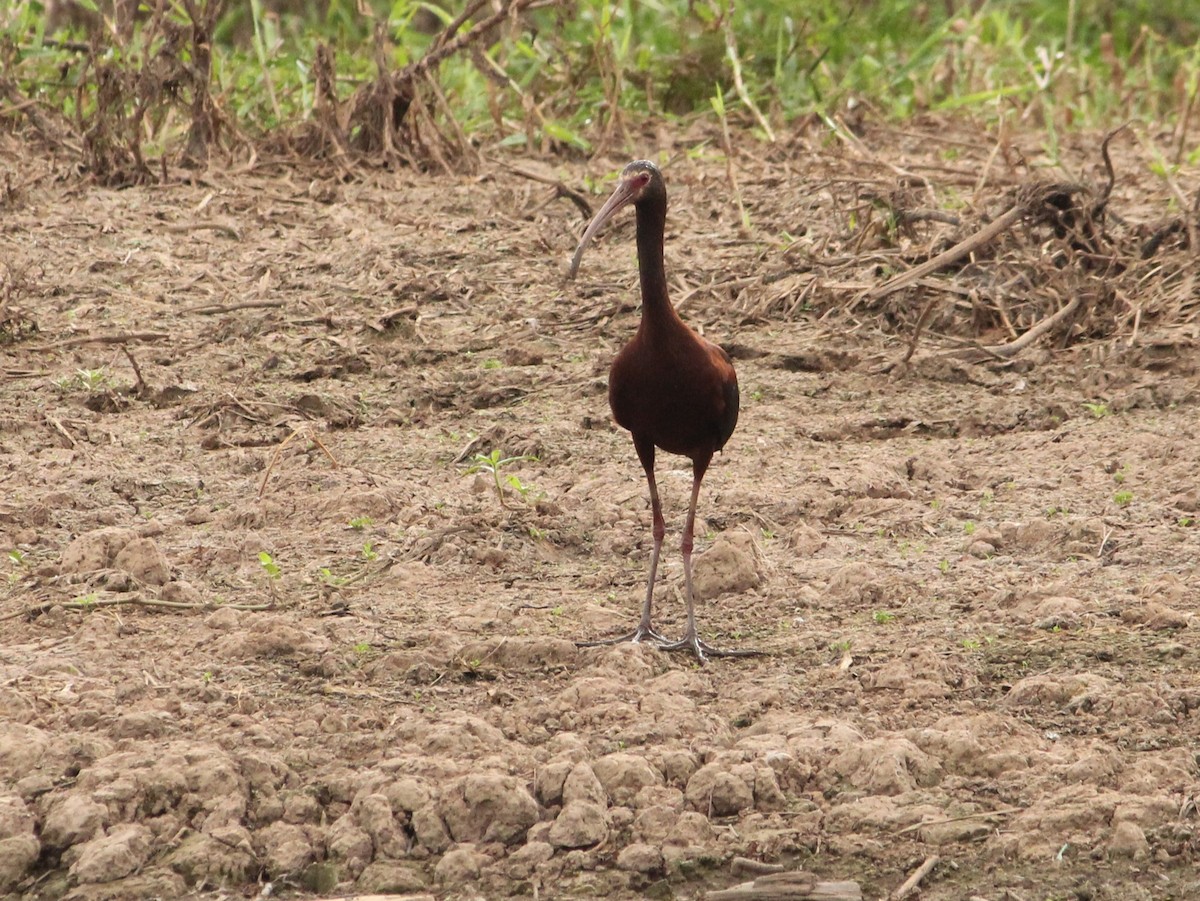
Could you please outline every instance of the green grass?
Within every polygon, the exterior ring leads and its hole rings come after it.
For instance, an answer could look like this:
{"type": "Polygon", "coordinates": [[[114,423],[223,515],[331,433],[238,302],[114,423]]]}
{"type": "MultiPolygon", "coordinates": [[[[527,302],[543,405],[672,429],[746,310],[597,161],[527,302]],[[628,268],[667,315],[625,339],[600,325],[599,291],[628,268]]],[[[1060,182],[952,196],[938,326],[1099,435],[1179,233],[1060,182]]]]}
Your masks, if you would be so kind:
{"type": "MultiPolygon", "coordinates": [[[[896,121],[924,111],[970,115],[990,122],[1008,118],[1045,127],[1051,148],[1062,128],[1108,126],[1132,117],[1155,122],[1174,121],[1195,101],[1200,78],[1200,0],[1105,0],[985,2],[975,11],[946,12],[950,5],[900,0],[791,4],[762,0],[707,0],[576,0],[575,4],[547,5],[495,29],[479,55],[453,53],[436,70],[443,102],[423,87],[424,102],[441,130],[540,152],[586,153],[643,117],[726,117],[752,127],[748,99],[774,128],[815,113],[831,122],[862,106],[896,121]],[[734,85],[735,57],[744,79],[743,92],[734,85]]],[[[242,0],[222,5],[213,30],[211,73],[206,84],[189,81],[199,49],[190,39],[191,16],[183,0],[167,0],[160,19],[148,12],[126,39],[101,38],[97,55],[80,48],[88,39],[82,28],[63,25],[48,32],[43,5],[35,1],[0,6],[0,76],[13,84],[0,123],[30,115],[16,98],[35,100],[39,110],[56,115],[65,129],[108,144],[95,150],[151,158],[186,144],[192,103],[206,89],[225,120],[221,132],[226,143],[298,128],[313,120],[318,44],[329,46],[335,65],[334,94],[343,101],[376,77],[374,22],[386,24],[382,59],[393,72],[423,56],[450,15],[424,2],[369,0],[365,16],[354,0],[332,0],[326,5],[242,0]],[[121,86],[116,98],[99,89],[102,71],[107,84],[121,86]],[[163,54],[173,55],[179,66],[162,68],[163,54]]]]}

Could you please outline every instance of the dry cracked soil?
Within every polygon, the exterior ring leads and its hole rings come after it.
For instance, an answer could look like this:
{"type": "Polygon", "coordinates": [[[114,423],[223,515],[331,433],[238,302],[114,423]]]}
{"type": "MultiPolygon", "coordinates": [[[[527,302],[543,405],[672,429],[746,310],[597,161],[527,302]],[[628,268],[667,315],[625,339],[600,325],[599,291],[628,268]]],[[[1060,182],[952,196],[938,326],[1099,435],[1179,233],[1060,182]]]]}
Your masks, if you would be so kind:
{"type": "MultiPolygon", "coordinates": [[[[583,223],[574,205],[509,165],[603,190],[623,159],[570,164],[493,160],[468,176],[366,171],[352,181],[288,164],[175,175],[165,184],[107,191],[7,137],[0,239],[0,546],[0,898],[79,899],[388,893],[444,898],[546,897],[695,898],[743,880],[730,867],[738,857],[860,883],[866,898],[883,898],[931,854],[940,860],[913,895],[928,900],[1200,898],[1196,839],[1200,710],[1197,368],[1195,323],[1138,320],[1117,334],[1038,342],[1014,358],[962,363],[934,353],[897,368],[912,329],[854,298],[959,229],[930,217],[903,234],[863,229],[864,216],[914,171],[924,206],[1001,211],[1003,192],[1043,157],[1032,135],[1009,163],[984,133],[935,127],[864,132],[856,146],[798,133],[769,158],[740,157],[738,179],[751,229],[743,228],[720,155],[646,136],[666,165],[671,200],[666,259],[683,318],[734,355],[741,383],[742,420],[705,480],[696,535],[700,629],[713,643],[762,649],[764,656],[707,663],[637,644],[579,649],[575,643],[633,625],[651,547],[646,487],[629,438],[609,421],[606,367],[638,321],[632,216],[625,215],[590,249],[576,284],[561,279],[583,223]]],[[[659,456],[668,527],[655,616],[667,635],[682,632],[680,534],[690,477],[686,459],[659,456]]],[[[1127,157],[1112,203],[1149,221],[1172,197],[1143,162],[1127,157]]],[[[973,301],[960,291],[930,323],[921,352],[959,348],[973,301]]],[[[1062,152],[1094,175],[1094,139],[1062,152]]],[[[911,313],[937,290],[928,284],[892,300],[911,313]]]]}

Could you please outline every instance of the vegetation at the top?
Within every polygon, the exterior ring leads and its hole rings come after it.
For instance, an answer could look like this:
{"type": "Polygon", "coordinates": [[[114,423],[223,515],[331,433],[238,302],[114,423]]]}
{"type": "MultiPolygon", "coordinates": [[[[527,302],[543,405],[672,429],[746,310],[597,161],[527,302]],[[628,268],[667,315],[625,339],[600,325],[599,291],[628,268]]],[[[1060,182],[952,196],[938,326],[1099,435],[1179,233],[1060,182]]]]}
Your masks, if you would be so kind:
{"type": "Polygon", "coordinates": [[[497,6],[475,0],[444,0],[446,5],[408,0],[0,0],[0,128],[27,127],[103,166],[151,171],[149,161],[167,153],[198,157],[213,147],[275,139],[279,146],[336,155],[356,150],[375,154],[407,140],[431,149],[499,143],[541,152],[584,153],[625,144],[630,127],[646,117],[734,117],[765,135],[802,117],[817,116],[833,123],[865,112],[898,120],[924,112],[963,112],[991,121],[1008,120],[1054,129],[1076,126],[1108,127],[1129,117],[1157,123],[1190,119],[1200,84],[1200,0],[997,0],[960,4],[905,0],[783,2],[769,0],[504,0],[497,6]]]}

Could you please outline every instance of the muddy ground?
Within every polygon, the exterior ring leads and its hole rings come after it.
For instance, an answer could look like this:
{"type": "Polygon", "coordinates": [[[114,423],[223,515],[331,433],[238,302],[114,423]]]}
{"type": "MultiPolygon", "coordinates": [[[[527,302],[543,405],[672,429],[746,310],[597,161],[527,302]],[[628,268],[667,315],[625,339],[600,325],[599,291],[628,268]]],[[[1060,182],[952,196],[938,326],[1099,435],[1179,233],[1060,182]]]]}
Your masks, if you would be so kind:
{"type": "MultiPolygon", "coordinates": [[[[572,202],[509,167],[606,190],[622,158],[566,163],[500,158],[462,176],[364,170],[355,181],[291,163],[173,173],[167,183],[112,192],[6,136],[0,221],[0,547],[0,779],[0,896],[75,899],[377,892],[456,897],[693,897],[746,880],[731,864],[737,856],[860,883],[866,898],[883,898],[932,854],[941,859],[919,887],[921,899],[1158,899],[1198,897],[1200,531],[1196,292],[1189,273],[1161,257],[1080,276],[1108,305],[1006,360],[946,357],[974,340],[1003,345],[1064,303],[1062,235],[1026,223],[1004,237],[1004,255],[1025,255],[1024,279],[981,295],[1002,259],[986,251],[885,300],[860,294],[976,230],[1032,178],[1104,182],[1095,135],[1064,143],[1055,169],[1035,132],[1000,146],[985,132],[937,125],[868,129],[852,141],[799,131],[776,149],[746,143],[736,169],[750,227],[745,229],[710,136],[644,139],[642,152],[669,164],[668,268],[684,318],[734,354],[743,394],[739,428],[705,480],[697,532],[701,630],[714,643],[766,651],[765,656],[705,664],[639,644],[577,650],[574,640],[613,634],[635,622],[651,545],[645,483],[628,436],[609,421],[606,368],[638,320],[632,216],[626,215],[589,251],[576,285],[561,280],[583,222],[572,202]],[[898,367],[919,309],[937,299],[912,362],[898,367]],[[950,218],[892,216],[902,206],[953,213],[950,218]],[[497,479],[477,465],[495,450],[503,460],[497,479]]],[[[1112,234],[1151,234],[1179,205],[1141,144],[1118,144],[1112,234]]],[[[690,476],[686,459],[659,457],[668,532],[655,618],[670,636],[683,631],[679,539],[690,476]]],[[[1194,193],[1197,173],[1182,170],[1177,186],[1194,193]]]]}

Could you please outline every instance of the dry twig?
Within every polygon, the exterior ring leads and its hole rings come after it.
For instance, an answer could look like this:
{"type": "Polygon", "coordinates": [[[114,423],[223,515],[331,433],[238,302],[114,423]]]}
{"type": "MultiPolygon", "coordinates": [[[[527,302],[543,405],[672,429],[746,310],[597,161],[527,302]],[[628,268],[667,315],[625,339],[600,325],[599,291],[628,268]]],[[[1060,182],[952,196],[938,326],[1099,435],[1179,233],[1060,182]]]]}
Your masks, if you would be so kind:
{"type": "Polygon", "coordinates": [[[927,261],[893,278],[881,285],[867,291],[857,299],[879,299],[904,288],[932,273],[963,258],[985,246],[1019,220],[1025,211],[1023,204],[1017,203],[991,223],[949,249],[927,261]]]}
{"type": "Polygon", "coordinates": [[[1010,359],[1014,357],[1075,312],[1081,304],[1081,297],[1077,294],[1061,309],[1030,328],[1018,338],[1005,344],[985,346],[954,352],[952,355],[974,362],[990,359],[1010,359]]]}
{"type": "Polygon", "coordinates": [[[242,237],[240,231],[229,223],[209,222],[170,223],[162,227],[165,232],[178,234],[196,231],[207,230],[215,231],[240,242],[242,237]]]}
{"type": "Polygon", "coordinates": [[[897,831],[897,836],[919,831],[921,829],[926,827],[944,825],[974,819],[996,816],[1006,816],[1023,812],[1025,808],[1013,807],[997,810],[980,811],[955,817],[932,821],[925,821],[909,826],[897,831]]]}
{"type": "Polygon", "coordinates": [[[264,475],[258,495],[259,499],[263,497],[272,472],[281,456],[283,450],[294,438],[303,433],[319,447],[325,454],[335,468],[340,468],[339,462],[318,437],[310,432],[307,427],[301,427],[292,431],[283,441],[278,444],[264,475]]]}
{"type": "Polygon", "coordinates": [[[916,871],[897,889],[890,895],[888,901],[902,901],[915,891],[925,877],[930,873],[940,860],[939,856],[935,854],[928,857],[916,871]]]}
{"type": "Polygon", "coordinates": [[[555,188],[555,196],[568,198],[580,211],[585,220],[590,219],[593,211],[586,197],[581,193],[571,188],[561,181],[550,176],[544,175],[507,163],[501,162],[500,165],[517,175],[555,188]]]}
{"type": "Polygon", "coordinates": [[[27,348],[31,352],[48,352],[61,349],[92,344],[120,344],[145,341],[156,341],[168,339],[170,335],[165,332],[137,332],[135,333],[123,333],[108,335],[81,336],[45,345],[36,346],[27,348]]]}
{"type": "Polygon", "coordinates": [[[135,394],[139,396],[146,391],[147,385],[137,362],[127,345],[122,345],[121,349],[129,362],[134,372],[136,381],[133,389],[135,394]]]}
{"type": "Polygon", "coordinates": [[[201,315],[214,315],[246,309],[271,308],[277,308],[285,306],[284,301],[252,301],[232,304],[220,305],[213,304],[184,308],[179,313],[191,313],[201,315]]]}
{"type": "Polygon", "coordinates": [[[24,616],[29,617],[42,614],[57,606],[67,609],[84,610],[125,605],[130,605],[177,610],[215,610],[221,608],[226,608],[244,611],[261,611],[273,609],[274,603],[260,604],[215,603],[207,602],[177,602],[133,594],[93,599],[49,600],[1,615],[0,621],[24,616]]]}
{"type": "Polygon", "coordinates": [[[758,876],[776,873],[784,872],[785,868],[782,864],[772,864],[739,856],[733,858],[730,865],[731,871],[734,875],[749,875],[758,876]]]}
{"type": "Polygon", "coordinates": [[[705,893],[706,901],[862,901],[862,891],[858,883],[853,881],[831,882],[818,881],[815,875],[801,871],[792,871],[763,875],[751,882],[746,882],[728,889],[705,893]]]}

